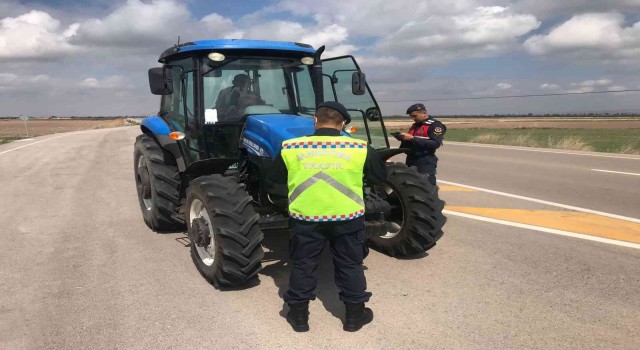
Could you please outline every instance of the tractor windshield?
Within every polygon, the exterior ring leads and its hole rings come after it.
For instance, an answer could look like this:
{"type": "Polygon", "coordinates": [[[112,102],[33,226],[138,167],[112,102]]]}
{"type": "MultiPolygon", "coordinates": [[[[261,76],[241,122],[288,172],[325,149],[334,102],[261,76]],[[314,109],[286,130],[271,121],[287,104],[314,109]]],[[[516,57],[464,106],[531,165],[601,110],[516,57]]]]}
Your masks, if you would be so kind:
{"type": "Polygon", "coordinates": [[[315,102],[315,97],[308,67],[300,62],[300,59],[286,58],[244,58],[234,60],[208,72],[203,77],[203,91],[205,108],[210,110],[209,115],[215,115],[216,121],[227,122],[240,122],[245,114],[283,114],[313,113],[315,102]]]}

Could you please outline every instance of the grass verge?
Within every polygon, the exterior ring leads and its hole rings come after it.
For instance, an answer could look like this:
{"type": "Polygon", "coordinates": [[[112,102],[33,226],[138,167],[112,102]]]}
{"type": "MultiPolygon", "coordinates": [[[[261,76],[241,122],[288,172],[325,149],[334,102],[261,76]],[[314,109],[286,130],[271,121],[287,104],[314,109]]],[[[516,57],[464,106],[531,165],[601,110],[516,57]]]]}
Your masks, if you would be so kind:
{"type": "MultiPolygon", "coordinates": [[[[629,154],[640,154],[640,129],[635,128],[623,129],[583,129],[579,128],[571,129],[566,128],[560,129],[548,128],[482,129],[453,129],[447,130],[444,141],[473,142],[477,143],[560,149],[570,150],[603,152],[629,154]]],[[[406,133],[406,129],[389,128],[388,132],[398,131],[406,133]]]]}
{"type": "Polygon", "coordinates": [[[448,130],[445,136],[445,141],[455,141],[534,147],[584,151],[608,152],[613,153],[640,154],[640,129],[562,129],[524,128],[522,129],[454,129],[448,130]]]}
{"type": "Polygon", "coordinates": [[[0,138],[0,144],[3,144],[11,142],[17,140],[24,138],[22,137],[11,137],[3,136],[1,137],[0,138]]]}

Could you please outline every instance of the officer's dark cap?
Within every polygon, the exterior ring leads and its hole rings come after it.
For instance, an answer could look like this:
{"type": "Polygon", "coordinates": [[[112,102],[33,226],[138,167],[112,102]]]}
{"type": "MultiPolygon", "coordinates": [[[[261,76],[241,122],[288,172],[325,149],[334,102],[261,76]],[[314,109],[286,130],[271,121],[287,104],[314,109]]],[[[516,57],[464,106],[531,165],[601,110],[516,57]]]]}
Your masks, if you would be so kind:
{"type": "Polygon", "coordinates": [[[406,114],[409,114],[413,112],[420,111],[425,111],[426,113],[426,107],[421,103],[417,103],[408,107],[406,114]]]}
{"type": "Polygon", "coordinates": [[[345,120],[345,124],[349,124],[351,121],[351,117],[348,112],[347,110],[341,103],[333,101],[328,101],[320,103],[317,107],[316,110],[322,107],[329,108],[335,110],[340,113],[345,120]]]}

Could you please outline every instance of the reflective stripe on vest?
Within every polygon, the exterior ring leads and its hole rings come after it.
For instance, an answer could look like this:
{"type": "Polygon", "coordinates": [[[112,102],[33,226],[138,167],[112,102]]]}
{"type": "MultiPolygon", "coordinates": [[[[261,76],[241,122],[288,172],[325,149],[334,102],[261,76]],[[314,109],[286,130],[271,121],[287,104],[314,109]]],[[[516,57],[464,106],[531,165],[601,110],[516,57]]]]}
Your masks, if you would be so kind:
{"type": "Polygon", "coordinates": [[[299,220],[319,222],[349,220],[364,215],[364,203],[362,190],[363,182],[363,170],[367,152],[367,144],[363,141],[343,136],[311,136],[284,141],[282,145],[282,156],[288,171],[289,207],[290,216],[299,220]]]}

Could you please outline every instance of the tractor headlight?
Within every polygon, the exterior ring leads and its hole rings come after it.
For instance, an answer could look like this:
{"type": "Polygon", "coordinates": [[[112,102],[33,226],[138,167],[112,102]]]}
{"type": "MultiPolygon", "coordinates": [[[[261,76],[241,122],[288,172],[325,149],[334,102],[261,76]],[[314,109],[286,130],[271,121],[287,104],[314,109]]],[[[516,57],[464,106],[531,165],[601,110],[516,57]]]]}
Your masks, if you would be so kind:
{"type": "Polygon", "coordinates": [[[215,52],[208,54],[208,58],[212,61],[217,62],[221,62],[225,60],[225,56],[223,54],[215,52]]]}
{"type": "Polygon", "coordinates": [[[306,65],[312,65],[314,62],[314,58],[312,57],[303,57],[300,62],[306,65]]]}

